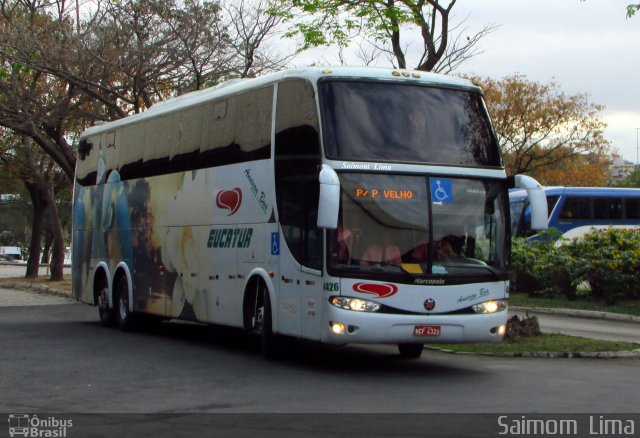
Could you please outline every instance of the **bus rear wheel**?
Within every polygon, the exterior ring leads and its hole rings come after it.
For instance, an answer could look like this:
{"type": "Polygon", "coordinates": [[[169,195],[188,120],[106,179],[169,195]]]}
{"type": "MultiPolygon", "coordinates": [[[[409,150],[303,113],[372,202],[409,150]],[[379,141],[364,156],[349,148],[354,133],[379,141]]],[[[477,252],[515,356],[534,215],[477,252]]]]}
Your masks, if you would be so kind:
{"type": "Polygon", "coordinates": [[[398,349],[401,357],[408,359],[416,359],[420,357],[423,351],[423,344],[405,343],[398,344],[398,349]]]}
{"type": "Polygon", "coordinates": [[[99,315],[100,321],[103,326],[108,327],[114,326],[116,321],[116,314],[115,309],[110,307],[109,302],[108,288],[105,286],[99,291],[97,298],[97,304],[99,315]]]}
{"type": "Polygon", "coordinates": [[[117,301],[116,310],[117,322],[120,329],[124,331],[131,331],[133,328],[133,315],[129,308],[129,294],[127,280],[125,276],[119,278],[117,285],[117,301]]]}

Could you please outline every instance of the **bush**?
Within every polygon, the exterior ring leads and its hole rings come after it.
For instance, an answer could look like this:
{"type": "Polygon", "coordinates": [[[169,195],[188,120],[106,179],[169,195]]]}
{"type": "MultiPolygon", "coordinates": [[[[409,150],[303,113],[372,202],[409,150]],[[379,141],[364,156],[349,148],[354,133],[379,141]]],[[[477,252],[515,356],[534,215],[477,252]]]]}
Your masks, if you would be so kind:
{"type": "Polygon", "coordinates": [[[527,293],[532,296],[536,295],[555,296],[559,294],[565,295],[569,299],[576,299],[576,284],[572,281],[571,268],[573,261],[572,257],[564,247],[555,244],[561,233],[556,229],[551,229],[540,234],[538,240],[528,241],[523,238],[514,238],[512,242],[512,264],[513,272],[512,279],[515,290],[527,293]]]}
{"type": "Polygon", "coordinates": [[[578,239],[557,242],[558,230],[551,230],[543,233],[538,241],[527,241],[521,238],[514,238],[512,242],[512,278],[514,289],[532,295],[544,295],[552,297],[562,293],[569,299],[575,299],[577,286],[585,282],[589,284],[592,295],[602,298],[612,305],[617,297],[640,298],[640,230],[613,228],[605,230],[595,230],[578,239]]]}
{"type": "Polygon", "coordinates": [[[593,295],[605,298],[608,303],[613,304],[617,296],[623,296],[629,298],[640,298],[640,230],[634,229],[611,228],[604,230],[594,230],[567,246],[568,250],[573,258],[577,261],[572,268],[575,278],[589,283],[593,295]]]}

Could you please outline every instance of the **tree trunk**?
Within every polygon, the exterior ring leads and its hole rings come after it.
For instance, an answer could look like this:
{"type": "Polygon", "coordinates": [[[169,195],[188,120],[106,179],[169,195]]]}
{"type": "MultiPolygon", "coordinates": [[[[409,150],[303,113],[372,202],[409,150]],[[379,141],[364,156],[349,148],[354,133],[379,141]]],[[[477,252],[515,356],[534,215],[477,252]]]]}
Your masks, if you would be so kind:
{"type": "Polygon", "coordinates": [[[24,182],[30,195],[33,212],[31,239],[29,247],[29,256],[27,262],[26,278],[34,278],[38,277],[40,262],[41,243],[44,224],[44,216],[46,209],[46,204],[37,185],[33,183],[24,182]]]}
{"type": "Polygon", "coordinates": [[[50,253],[53,242],[53,236],[49,229],[44,234],[44,247],[43,249],[40,263],[43,264],[49,264],[50,260],[50,253]]]}
{"type": "Polygon", "coordinates": [[[32,150],[33,142],[31,138],[23,137],[24,152],[30,169],[30,182],[34,212],[34,226],[32,232],[32,238],[26,276],[29,278],[37,277],[38,273],[44,215],[48,210],[51,229],[54,239],[52,260],[51,265],[51,280],[63,280],[64,244],[62,226],[58,216],[57,208],[47,180],[36,165],[32,150]]]}
{"type": "Polygon", "coordinates": [[[64,257],[65,246],[62,226],[60,221],[56,204],[50,191],[46,189],[46,194],[50,208],[48,208],[51,228],[53,235],[53,244],[51,262],[51,280],[58,281],[63,279],[64,257]]]}

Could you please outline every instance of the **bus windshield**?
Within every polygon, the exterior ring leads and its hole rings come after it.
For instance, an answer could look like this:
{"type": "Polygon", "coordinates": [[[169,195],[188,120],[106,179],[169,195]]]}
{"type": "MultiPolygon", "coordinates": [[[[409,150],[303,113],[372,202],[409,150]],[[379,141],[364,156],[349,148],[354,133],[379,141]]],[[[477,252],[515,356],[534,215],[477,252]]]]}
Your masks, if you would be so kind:
{"type": "Polygon", "coordinates": [[[481,95],[467,90],[382,82],[344,81],[333,80],[321,82],[320,87],[321,106],[325,129],[325,152],[328,158],[337,160],[414,162],[469,166],[500,166],[499,151],[481,95]]]}
{"type": "Polygon", "coordinates": [[[397,282],[408,278],[410,282],[420,281],[415,278],[438,276],[451,279],[458,277],[463,281],[469,281],[469,277],[490,280],[503,277],[507,259],[506,212],[507,205],[503,183],[493,180],[443,177],[383,174],[341,173],[341,211],[338,228],[329,234],[329,270],[341,275],[369,276],[398,274],[397,282]]]}

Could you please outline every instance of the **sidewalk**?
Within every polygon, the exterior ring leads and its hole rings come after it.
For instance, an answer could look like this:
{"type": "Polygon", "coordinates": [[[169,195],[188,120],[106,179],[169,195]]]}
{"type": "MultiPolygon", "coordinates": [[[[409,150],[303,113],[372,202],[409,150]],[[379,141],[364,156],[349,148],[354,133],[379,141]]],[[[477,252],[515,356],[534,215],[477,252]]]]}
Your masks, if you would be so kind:
{"type": "MultiPolygon", "coordinates": [[[[0,263],[0,307],[5,306],[27,306],[36,305],[67,304],[77,302],[71,296],[71,289],[69,281],[53,284],[46,281],[49,276],[49,271],[47,266],[41,266],[40,268],[38,281],[30,281],[25,279],[26,267],[25,263],[0,263]]],[[[65,274],[70,274],[70,268],[65,267],[65,274]]]]}
{"type": "Polygon", "coordinates": [[[19,306],[52,305],[76,303],[75,299],[71,298],[71,294],[63,291],[57,291],[50,288],[37,288],[41,285],[36,285],[32,288],[17,287],[13,284],[6,285],[2,284],[0,287],[0,307],[19,306]]]}
{"type": "MultiPolygon", "coordinates": [[[[0,278],[17,278],[24,277],[26,270],[26,263],[22,262],[0,262],[0,278]]],[[[39,276],[44,277],[49,276],[49,267],[45,265],[41,265],[39,271],[39,276]]],[[[71,266],[64,266],[64,275],[71,274],[71,266]]]]}

